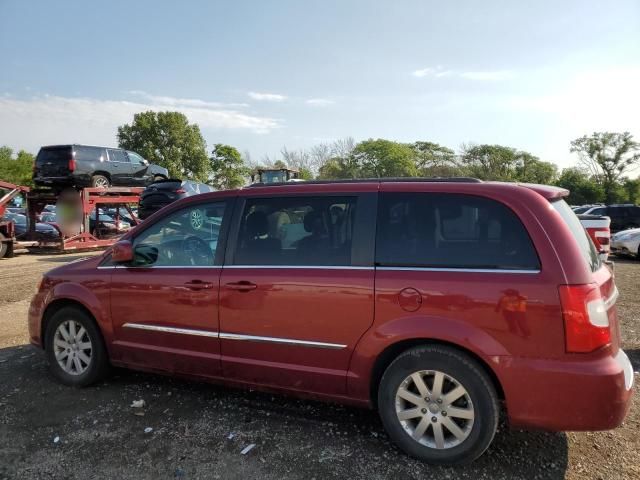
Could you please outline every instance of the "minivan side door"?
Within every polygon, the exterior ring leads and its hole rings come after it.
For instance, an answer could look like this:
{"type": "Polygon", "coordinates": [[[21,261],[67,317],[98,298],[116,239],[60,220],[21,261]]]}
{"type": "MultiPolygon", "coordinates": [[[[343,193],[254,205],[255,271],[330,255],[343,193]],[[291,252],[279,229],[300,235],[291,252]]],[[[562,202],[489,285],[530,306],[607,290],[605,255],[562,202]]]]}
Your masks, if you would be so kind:
{"type": "Polygon", "coordinates": [[[107,149],[109,161],[109,167],[111,178],[111,182],[114,186],[119,185],[123,186],[131,185],[132,181],[132,175],[133,175],[131,162],[124,151],[119,149],[107,149]]]}
{"type": "Polygon", "coordinates": [[[233,205],[233,198],[221,198],[185,206],[162,218],[132,238],[135,260],[129,265],[106,266],[100,268],[111,268],[111,315],[114,337],[115,358],[142,368],[150,368],[179,373],[209,376],[220,376],[218,304],[219,279],[224,255],[224,240],[233,205]],[[196,208],[204,214],[204,223],[197,231],[190,225],[190,215],[196,208]]]}
{"type": "Polygon", "coordinates": [[[373,322],[374,267],[372,263],[376,192],[334,194],[270,195],[263,192],[250,191],[238,200],[221,280],[220,303],[220,339],[223,375],[234,380],[324,394],[344,394],[350,358],[358,340],[373,322]]]}

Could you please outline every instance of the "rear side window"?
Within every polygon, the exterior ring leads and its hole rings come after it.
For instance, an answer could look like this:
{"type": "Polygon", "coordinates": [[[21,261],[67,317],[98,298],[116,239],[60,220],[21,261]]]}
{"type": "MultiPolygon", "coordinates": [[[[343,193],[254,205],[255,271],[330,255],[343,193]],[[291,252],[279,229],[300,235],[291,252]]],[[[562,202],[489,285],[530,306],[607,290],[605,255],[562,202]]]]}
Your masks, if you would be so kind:
{"type": "Polygon", "coordinates": [[[391,193],[382,195],[379,210],[376,246],[376,264],[382,266],[476,269],[535,270],[540,268],[539,260],[529,236],[521,222],[513,212],[501,203],[481,197],[453,194],[416,193],[391,193]]]}
{"type": "Polygon", "coordinates": [[[248,199],[242,215],[235,254],[234,263],[238,265],[324,266],[351,266],[352,241],[354,231],[357,197],[326,197],[296,197],[248,199]]]}
{"type": "Polygon", "coordinates": [[[80,146],[75,148],[75,160],[79,162],[102,162],[106,161],[106,154],[105,149],[97,147],[80,146]]]}
{"type": "Polygon", "coordinates": [[[568,205],[564,200],[557,200],[550,203],[553,207],[561,216],[571,231],[585,260],[589,266],[593,273],[600,268],[601,262],[598,253],[589,236],[578,218],[568,205]]]}
{"type": "Polygon", "coordinates": [[[50,163],[53,164],[62,164],[66,165],[72,157],[72,150],[70,145],[65,147],[60,147],[42,148],[39,152],[36,159],[36,165],[42,165],[50,163]]]}
{"type": "Polygon", "coordinates": [[[602,208],[597,208],[590,211],[589,214],[592,215],[606,215],[607,213],[607,211],[605,207],[600,207],[602,208]]]}
{"type": "Polygon", "coordinates": [[[120,150],[109,149],[108,154],[109,152],[109,160],[112,162],[129,163],[129,159],[127,155],[126,155],[124,151],[120,150]]]}

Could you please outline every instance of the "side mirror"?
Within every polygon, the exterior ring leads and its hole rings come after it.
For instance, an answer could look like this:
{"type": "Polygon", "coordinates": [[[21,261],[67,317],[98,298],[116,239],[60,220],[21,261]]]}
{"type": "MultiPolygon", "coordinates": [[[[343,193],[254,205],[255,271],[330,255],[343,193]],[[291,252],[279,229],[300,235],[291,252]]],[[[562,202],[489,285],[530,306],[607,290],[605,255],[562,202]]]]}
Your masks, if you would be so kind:
{"type": "Polygon", "coordinates": [[[149,161],[145,159],[143,159],[142,162],[142,164],[147,166],[149,165],[149,161]]]}
{"type": "Polygon", "coordinates": [[[131,242],[127,240],[121,240],[114,244],[111,257],[113,262],[118,263],[124,263],[131,262],[134,257],[133,247],[131,242]]]}

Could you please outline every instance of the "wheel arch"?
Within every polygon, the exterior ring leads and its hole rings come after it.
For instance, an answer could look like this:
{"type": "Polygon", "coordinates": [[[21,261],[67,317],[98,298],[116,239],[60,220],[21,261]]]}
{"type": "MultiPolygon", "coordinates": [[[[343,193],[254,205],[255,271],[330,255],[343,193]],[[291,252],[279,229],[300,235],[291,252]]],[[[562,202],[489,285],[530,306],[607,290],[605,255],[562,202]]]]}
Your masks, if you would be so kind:
{"type": "Polygon", "coordinates": [[[376,358],[371,371],[370,384],[370,393],[369,391],[371,405],[377,408],[377,400],[380,381],[385,371],[395,358],[404,352],[412,348],[420,346],[436,345],[447,346],[467,355],[476,361],[489,377],[495,389],[499,399],[504,403],[505,397],[504,391],[498,377],[487,361],[474,352],[455,343],[438,339],[424,338],[414,338],[401,340],[386,347],[376,358]]]}
{"type": "Polygon", "coordinates": [[[102,170],[97,170],[93,172],[92,172],[90,176],[90,178],[92,178],[97,175],[100,175],[106,177],[111,183],[111,176],[109,172],[102,170]]]}
{"type": "Polygon", "coordinates": [[[49,321],[57,312],[67,307],[72,307],[82,311],[90,317],[96,325],[102,335],[102,331],[99,324],[96,319],[95,315],[82,303],[80,301],[68,298],[58,298],[60,299],[53,300],[46,308],[42,316],[41,325],[41,331],[40,340],[42,349],[46,351],[46,332],[49,321]]]}

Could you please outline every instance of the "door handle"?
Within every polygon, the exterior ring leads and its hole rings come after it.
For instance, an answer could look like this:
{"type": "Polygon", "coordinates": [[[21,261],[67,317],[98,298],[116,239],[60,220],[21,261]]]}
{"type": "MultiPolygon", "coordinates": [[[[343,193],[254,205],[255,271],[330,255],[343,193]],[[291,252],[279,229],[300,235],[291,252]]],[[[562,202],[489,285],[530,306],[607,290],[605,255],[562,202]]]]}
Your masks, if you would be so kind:
{"type": "Polygon", "coordinates": [[[184,286],[192,290],[198,290],[211,289],[214,287],[213,283],[208,282],[204,282],[200,280],[192,280],[194,281],[184,283],[184,286]]]}
{"type": "Polygon", "coordinates": [[[244,292],[246,292],[257,289],[257,285],[253,283],[246,281],[239,281],[241,282],[232,283],[228,283],[224,286],[230,290],[234,290],[244,292]]]}

